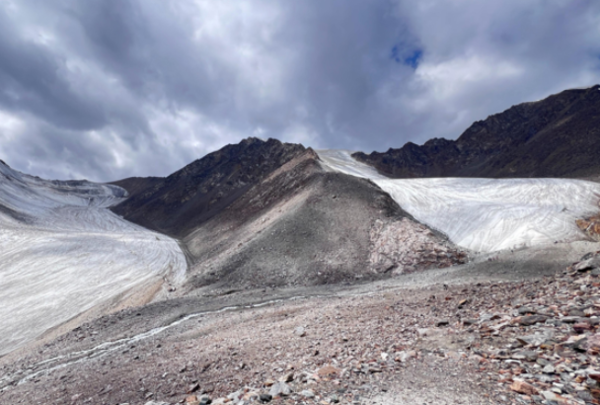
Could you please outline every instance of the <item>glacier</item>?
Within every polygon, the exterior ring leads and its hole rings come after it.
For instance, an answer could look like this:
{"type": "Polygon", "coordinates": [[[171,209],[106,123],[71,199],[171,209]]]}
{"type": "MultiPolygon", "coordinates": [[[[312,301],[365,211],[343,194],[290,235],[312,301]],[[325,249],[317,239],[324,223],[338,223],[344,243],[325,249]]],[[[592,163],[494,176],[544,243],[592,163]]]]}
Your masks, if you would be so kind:
{"type": "Polygon", "coordinates": [[[125,199],[127,192],[120,187],[83,181],[51,181],[17,172],[0,160],[0,292],[0,355],[7,353],[31,341],[48,330],[100,304],[105,303],[145,282],[164,277],[177,284],[185,278],[186,260],[177,242],[169,237],[148,230],[124,220],[107,209],[125,199]]]}
{"type": "Polygon", "coordinates": [[[586,240],[587,236],[577,227],[575,220],[599,214],[600,184],[582,180],[545,178],[529,179],[440,178],[412,179],[391,179],[379,173],[372,167],[357,161],[345,150],[316,150],[326,169],[369,179],[390,195],[401,207],[419,221],[447,235],[452,242],[473,252],[489,253],[507,249],[513,249],[553,243],[586,240]]]}

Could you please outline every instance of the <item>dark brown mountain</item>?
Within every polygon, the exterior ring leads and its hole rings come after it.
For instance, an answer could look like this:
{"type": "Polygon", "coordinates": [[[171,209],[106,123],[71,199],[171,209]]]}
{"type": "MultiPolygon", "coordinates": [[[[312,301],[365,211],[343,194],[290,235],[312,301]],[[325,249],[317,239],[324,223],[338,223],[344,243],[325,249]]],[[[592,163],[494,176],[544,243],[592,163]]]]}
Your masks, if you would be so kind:
{"type": "Polygon", "coordinates": [[[144,193],[151,189],[160,184],[164,181],[164,178],[158,177],[132,177],[117,181],[110,183],[119,186],[127,190],[129,199],[141,193],[144,193]]]}
{"type": "Polygon", "coordinates": [[[287,162],[305,151],[302,145],[284,143],[273,139],[265,141],[255,138],[248,138],[237,144],[227,146],[200,159],[195,161],[165,178],[130,178],[113,183],[126,189],[131,194],[127,200],[112,209],[126,219],[148,228],[174,236],[181,237],[228,206],[266,176],[287,162]]]}
{"type": "Polygon", "coordinates": [[[383,174],[397,178],[426,177],[491,177],[496,178],[519,177],[580,177],[597,176],[600,172],[600,85],[585,89],[567,90],[540,101],[520,104],[471,125],[456,141],[436,138],[428,141],[422,146],[407,142],[401,149],[390,149],[386,152],[366,154],[361,152],[352,155],[359,160],[375,167],[383,174]]]}

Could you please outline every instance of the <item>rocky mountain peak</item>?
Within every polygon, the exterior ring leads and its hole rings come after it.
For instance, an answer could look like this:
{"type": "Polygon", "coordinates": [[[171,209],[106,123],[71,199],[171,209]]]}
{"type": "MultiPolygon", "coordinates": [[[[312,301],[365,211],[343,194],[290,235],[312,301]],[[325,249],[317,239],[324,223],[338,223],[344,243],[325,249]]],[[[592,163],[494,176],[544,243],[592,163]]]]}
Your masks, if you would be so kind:
{"type": "Polygon", "coordinates": [[[455,141],[436,137],[420,145],[408,143],[399,149],[391,149],[383,153],[374,152],[370,154],[359,152],[352,155],[357,159],[373,166],[386,175],[398,178],[423,177],[565,177],[588,176],[599,172],[600,164],[596,158],[600,150],[600,85],[588,88],[567,90],[540,101],[523,103],[512,107],[501,113],[492,115],[482,121],[475,122],[455,141]]]}
{"type": "Polygon", "coordinates": [[[237,144],[230,144],[193,162],[164,178],[131,178],[114,183],[130,191],[132,195],[128,200],[114,208],[115,212],[130,220],[146,227],[177,236],[183,235],[189,230],[210,218],[228,206],[251,187],[281,166],[306,150],[302,145],[286,143],[273,139],[263,140],[256,138],[247,138],[237,144]]]}

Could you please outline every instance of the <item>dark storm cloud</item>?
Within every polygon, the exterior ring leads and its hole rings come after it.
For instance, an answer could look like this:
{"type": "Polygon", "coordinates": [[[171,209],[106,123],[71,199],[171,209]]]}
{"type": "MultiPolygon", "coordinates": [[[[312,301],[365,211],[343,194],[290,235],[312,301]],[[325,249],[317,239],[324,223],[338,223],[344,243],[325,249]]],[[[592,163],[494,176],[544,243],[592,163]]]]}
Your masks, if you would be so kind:
{"type": "Polygon", "coordinates": [[[488,2],[462,0],[446,1],[425,0],[417,2],[384,0],[370,1],[349,0],[282,2],[266,0],[239,1],[91,0],[0,0],[0,157],[19,170],[47,177],[111,180],[133,175],[165,175],[217,148],[248,136],[274,137],[311,146],[370,150],[398,147],[408,141],[421,142],[433,136],[456,137],[472,122],[517,103],[538,99],[568,87],[592,85],[600,81],[600,4],[593,1],[567,2],[518,1],[488,2]]]}
{"type": "Polygon", "coordinates": [[[0,9],[0,106],[8,110],[26,111],[43,118],[59,127],[64,128],[84,130],[96,127],[104,124],[105,120],[101,111],[89,100],[82,97],[73,90],[63,74],[65,68],[63,62],[48,50],[27,41],[19,36],[13,22],[0,9]]]}

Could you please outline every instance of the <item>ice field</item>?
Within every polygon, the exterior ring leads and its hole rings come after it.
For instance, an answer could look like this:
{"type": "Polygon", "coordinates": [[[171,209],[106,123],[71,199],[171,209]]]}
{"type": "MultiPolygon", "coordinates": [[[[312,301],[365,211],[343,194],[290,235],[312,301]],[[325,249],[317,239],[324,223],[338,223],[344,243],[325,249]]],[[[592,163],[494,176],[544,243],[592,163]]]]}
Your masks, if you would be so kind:
{"type": "Polygon", "coordinates": [[[185,275],[186,261],[176,241],[166,236],[152,232],[122,219],[106,208],[122,200],[127,192],[119,187],[82,181],[49,181],[22,174],[0,162],[0,320],[0,354],[6,353],[33,339],[49,329],[154,277],[168,274],[172,277],[181,278],[185,275]]]}
{"type": "Polygon", "coordinates": [[[560,179],[490,179],[468,178],[390,179],[380,174],[373,168],[353,159],[348,151],[332,150],[320,150],[316,152],[328,169],[370,179],[390,195],[405,210],[421,222],[444,233],[457,245],[478,252],[488,252],[558,242],[581,240],[587,238],[576,225],[576,219],[599,213],[600,184],[580,180],[560,179]]]}

